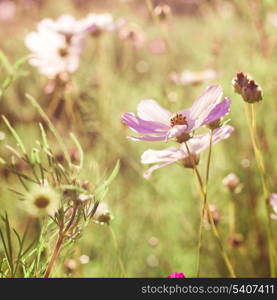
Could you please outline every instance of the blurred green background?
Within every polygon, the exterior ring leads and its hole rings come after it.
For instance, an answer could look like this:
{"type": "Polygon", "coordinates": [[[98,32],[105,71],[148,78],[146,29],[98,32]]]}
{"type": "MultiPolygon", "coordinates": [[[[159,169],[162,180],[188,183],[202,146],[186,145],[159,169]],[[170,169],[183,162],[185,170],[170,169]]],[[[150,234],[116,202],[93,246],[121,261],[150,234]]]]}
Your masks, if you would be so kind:
{"type": "MultiPolygon", "coordinates": [[[[88,38],[80,67],[73,75],[78,122],[69,122],[62,114],[53,121],[70,149],[74,146],[69,138],[69,132],[73,131],[79,139],[85,151],[85,167],[80,175],[92,185],[112,169],[118,158],[121,162],[121,169],[105,200],[114,218],[109,227],[91,223],[86,230],[84,236],[75,246],[72,256],[78,266],[71,276],[94,277],[115,277],[120,275],[118,255],[122,258],[128,277],[165,277],[174,271],[183,272],[189,277],[195,276],[196,268],[197,243],[201,201],[192,171],[173,165],[155,172],[149,181],[141,176],[147,167],[140,164],[140,155],[147,149],[162,149],[166,146],[162,143],[133,142],[125,138],[131,132],[119,120],[123,112],[136,110],[136,106],[141,99],[155,99],[171,111],[177,111],[190,106],[209,84],[221,84],[225,95],[232,99],[232,108],[228,117],[235,131],[231,138],[216,146],[213,151],[208,200],[217,206],[220,218],[218,228],[223,238],[238,276],[264,276],[268,273],[264,210],[262,199],[262,191],[249,135],[241,98],[233,92],[231,81],[236,72],[241,70],[250,73],[263,88],[264,100],[258,105],[258,132],[261,140],[272,192],[276,192],[277,169],[275,155],[277,151],[276,135],[277,125],[277,71],[276,67],[277,17],[277,1],[195,1],[153,1],[154,6],[163,3],[170,5],[172,13],[166,20],[157,24],[150,14],[145,1],[87,1],[83,0],[69,1],[12,1],[15,5],[14,18],[0,20],[0,48],[12,63],[29,53],[24,44],[24,38],[31,31],[35,30],[36,23],[46,17],[55,18],[63,14],[71,14],[76,17],[83,17],[92,12],[109,12],[117,19],[123,18],[138,25],[146,40],[139,49],[120,39],[116,33],[106,33],[98,39],[88,38]],[[241,190],[234,195],[236,207],[236,230],[244,239],[240,246],[230,245],[229,218],[231,195],[222,183],[223,177],[233,172],[241,178],[241,190]],[[186,70],[198,71],[212,69],[219,73],[215,80],[185,85],[174,84],[169,79],[169,73],[186,70]],[[91,259],[85,264],[79,263],[79,256],[86,254],[91,259]],[[114,233],[119,247],[116,251],[110,227],[114,233]],[[165,38],[171,47],[163,49],[165,38]]],[[[26,62],[20,69],[0,100],[0,113],[8,117],[29,147],[33,147],[39,135],[37,123],[41,118],[26,99],[25,93],[32,94],[46,110],[50,97],[44,93],[47,79],[26,62]]],[[[20,230],[26,221],[27,216],[19,207],[17,198],[7,187],[20,188],[17,178],[11,175],[7,176],[1,168],[0,187],[0,210],[9,212],[14,227],[20,230]]],[[[201,263],[201,277],[227,276],[228,274],[210,229],[205,227],[201,263]]],[[[1,156],[7,156],[6,143],[15,144],[4,125],[0,122],[0,130],[8,135],[0,143],[1,156]]],[[[55,274],[64,275],[63,259],[61,258],[55,274]]],[[[0,79],[2,83],[8,75],[4,67],[0,65],[0,79]]],[[[203,173],[207,154],[203,153],[199,168],[203,173]]],[[[59,151],[54,139],[51,145],[59,151]]],[[[277,229],[277,221],[273,221],[273,227],[277,229]]]]}

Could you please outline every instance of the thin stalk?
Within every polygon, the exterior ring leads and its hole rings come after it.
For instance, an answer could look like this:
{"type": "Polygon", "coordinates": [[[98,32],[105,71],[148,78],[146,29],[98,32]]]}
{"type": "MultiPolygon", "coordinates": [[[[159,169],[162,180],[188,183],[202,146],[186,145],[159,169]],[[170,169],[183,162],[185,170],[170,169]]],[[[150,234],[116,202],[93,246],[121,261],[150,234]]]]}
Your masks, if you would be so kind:
{"type": "Polygon", "coordinates": [[[267,233],[267,237],[269,244],[269,257],[270,273],[271,277],[276,277],[275,262],[274,264],[275,256],[275,249],[274,244],[272,227],[270,214],[271,212],[269,200],[270,193],[269,189],[269,185],[267,179],[265,171],[265,165],[263,155],[258,143],[257,133],[256,110],[256,104],[250,104],[251,108],[249,112],[249,104],[244,103],[245,107],[245,112],[247,117],[250,134],[252,144],[254,151],[255,157],[258,167],[259,174],[261,179],[262,187],[263,189],[264,201],[267,217],[267,224],[266,229],[267,233]]]}
{"type": "Polygon", "coordinates": [[[155,14],[154,11],[154,7],[152,1],[153,0],[144,0],[146,1],[146,5],[149,11],[149,12],[160,31],[161,34],[165,42],[168,49],[171,49],[171,45],[170,44],[168,35],[164,30],[160,23],[159,19],[158,18],[155,14]]]}
{"type": "Polygon", "coordinates": [[[200,260],[202,245],[203,228],[205,211],[206,209],[207,200],[208,186],[209,175],[211,158],[212,148],[212,142],[213,134],[213,130],[211,130],[210,137],[209,149],[207,163],[206,171],[205,186],[205,193],[203,198],[203,202],[201,211],[200,222],[198,238],[198,246],[197,265],[197,277],[201,276],[200,275],[200,260]]]}
{"type": "Polygon", "coordinates": [[[73,210],[72,215],[65,229],[63,229],[63,226],[61,227],[57,241],[50,261],[45,272],[44,277],[45,278],[49,278],[51,272],[59,255],[64,239],[65,238],[67,233],[73,224],[74,222],[77,211],[78,206],[76,205],[75,205],[73,210]]]}
{"type": "Polygon", "coordinates": [[[114,246],[116,250],[119,264],[121,269],[121,271],[124,277],[126,277],[126,271],[121,257],[119,253],[119,249],[117,240],[114,232],[112,228],[111,227],[110,225],[109,228],[113,241],[114,245],[114,246]]]}
{"type": "Polygon", "coordinates": [[[193,166],[199,185],[201,194],[203,198],[203,203],[206,203],[206,208],[211,226],[212,227],[212,231],[217,241],[220,248],[222,257],[229,272],[231,277],[234,278],[236,277],[235,273],[229,258],[224,248],[222,243],[221,238],[214,222],[211,212],[209,208],[209,205],[207,197],[205,196],[206,190],[204,187],[202,179],[193,159],[187,143],[186,141],[185,144],[189,157],[191,157],[191,162],[193,166]]]}

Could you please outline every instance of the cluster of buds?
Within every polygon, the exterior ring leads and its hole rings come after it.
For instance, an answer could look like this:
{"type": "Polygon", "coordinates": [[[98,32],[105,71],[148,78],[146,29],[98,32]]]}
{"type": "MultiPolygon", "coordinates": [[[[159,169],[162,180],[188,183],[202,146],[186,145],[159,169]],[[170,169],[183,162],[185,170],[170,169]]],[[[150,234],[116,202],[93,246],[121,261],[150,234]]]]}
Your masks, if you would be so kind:
{"type": "Polygon", "coordinates": [[[242,72],[240,72],[235,75],[237,76],[233,78],[232,83],[233,86],[236,93],[240,94],[244,100],[245,101],[249,103],[253,103],[258,102],[262,100],[262,90],[260,86],[253,80],[251,76],[242,72]]]}

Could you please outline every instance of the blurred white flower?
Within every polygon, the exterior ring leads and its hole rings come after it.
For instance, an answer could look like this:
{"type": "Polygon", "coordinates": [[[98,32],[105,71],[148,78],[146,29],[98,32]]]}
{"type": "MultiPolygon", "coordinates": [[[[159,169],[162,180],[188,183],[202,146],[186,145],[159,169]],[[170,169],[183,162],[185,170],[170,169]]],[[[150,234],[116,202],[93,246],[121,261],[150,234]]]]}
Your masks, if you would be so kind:
{"type": "Polygon", "coordinates": [[[211,69],[205,69],[207,70],[200,71],[196,71],[186,70],[179,74],[175,72],[172,72],[169,76],[171,81],[172,81],[176,84],[180,85],[184,85],[197,84],[202,82],[211,81],[217,78],[218,74],[215,70],[211,69]]]}
{"type": "Polygon", "coordinates": [[[64,22],[61,22],[60,17],[57,22],[55,22],[49,19],[44,19],[38,24],[36,32],[32,32],[27,35],[25,39],[25,44],[32,52],[29,59],[30,64],[37,67],[40,73],[49,77],[52,78],[62,73],[72,73],[78,69],[80,56],[82,49],[82,39],[80,35],[73,33],[73,19],[63,16],[64,22]],[[63,31],[64,27],[68,31],[63,31]],[[70,23],[72,27],[68,26],[70,23]]]}

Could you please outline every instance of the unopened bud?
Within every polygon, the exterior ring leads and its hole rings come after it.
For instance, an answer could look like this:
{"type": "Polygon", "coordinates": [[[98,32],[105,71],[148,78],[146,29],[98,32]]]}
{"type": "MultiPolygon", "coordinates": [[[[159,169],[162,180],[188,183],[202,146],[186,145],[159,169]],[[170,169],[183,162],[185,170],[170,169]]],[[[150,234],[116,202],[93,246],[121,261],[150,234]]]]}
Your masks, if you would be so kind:
{"type": "Polygon", "coordinates": [[[159,5],[155,7],[154,12],[157,17],[162,21],[166,20],[171,13],[171,9],[170,6],[166,5],[159,5]]]}
{"type": "Polygon", "coordinates": [[[80,194],[76,200],[76,202],[75,200],[76,204],[82,204],[86,202],[87,202],[87,201],[92,199],[92,196],[91,195],[81,194],[80,194]]]}
{"type": "Polygon", "coordinates": [[[240,94],[246,102],[251,103],[253,103],[258,102],[262,100],[262,90],[260,86],[252,79],[250,75],[241,72],[236,74],[236,77],[232,80],[232,84],[236,93],[240,94]]]}
{"type": "Polygon", "coordinates": [[[188,157],[184,158],[182,162],[183,162],[183,166],[186,168],[193,168],[198,165],[200,160],[200,156],[197,154],[190,154],[188,157]]]}
{"type": "Polygon", "coordinates": [[[230,191],[234,191],[234,190],[240,183],[240,179],[236,174],[232,173],[231,173],[225,177],[222,182],[230,191]]]}
{"type": "Polygon", "coordinates": [[[221,125],[221,119],[217,119],[219,120],[216,120],[206,125],[209,129],[213,130],[221,127],[222,123],[221,125]]]}
{"type": "MultiPolygon", "coordinates": [[[[208,208],[211,216],[215,225],[217,225],[219,223],[220,217],[219,212],[216,206],[217,205],[211,204],[209,204],[208,208]]],[[[207,225],[211,225],[211,222],[209,214],[207,210],[206,211],[204,217],[204,219],[207,225]]]]}
{"type": "Polygon", "coordinates": [[[176,137],[176,141],[179,143],[183,143],[189,140],[191,137],[189,133],[185,133],[185,132],[180,135],[176,137]]]}
{"type": "Polygon", "coordinates": [[[76,270],[77,266],[77,264],[75,260],[73,259],[69,259],[65,261],[64,265],[65,273],[69,274],[74,272],[76,270]]]}
{"type": "Polygon", "coordinates": [[[243,234],[236,233],[232,235],[228,238],[228,242],[230,246],[234,248],[238,248],[243,244],[244,240],[243,236],[241,235],[243,234]]]}

